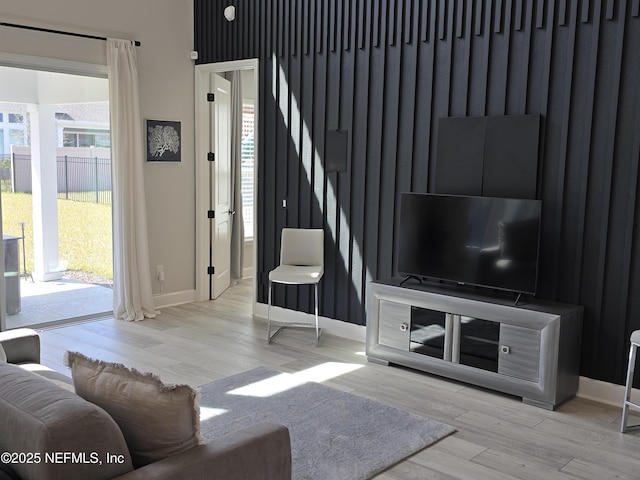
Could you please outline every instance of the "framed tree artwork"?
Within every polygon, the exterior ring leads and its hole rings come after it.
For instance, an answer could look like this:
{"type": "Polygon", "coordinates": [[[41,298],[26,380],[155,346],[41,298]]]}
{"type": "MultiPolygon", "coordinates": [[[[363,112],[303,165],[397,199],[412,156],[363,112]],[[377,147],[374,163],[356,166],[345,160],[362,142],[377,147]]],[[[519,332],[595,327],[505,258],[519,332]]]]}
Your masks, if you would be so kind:
{"type": "Polygon", "coordinates": [[[151,120],[146,120],[147,136],[146,148],[147,154],[147,161],[152,162],[181,162],[181,123],[178,121],[173,121],[151,120]]]}

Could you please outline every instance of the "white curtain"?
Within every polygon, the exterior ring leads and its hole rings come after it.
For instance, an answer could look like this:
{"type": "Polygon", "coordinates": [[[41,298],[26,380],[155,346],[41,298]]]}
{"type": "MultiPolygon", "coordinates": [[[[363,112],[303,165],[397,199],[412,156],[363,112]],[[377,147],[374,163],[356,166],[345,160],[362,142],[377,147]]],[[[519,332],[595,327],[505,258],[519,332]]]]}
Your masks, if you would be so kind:
{"type": "Polygon", "coordinates": [[[244,253],[244,223],[242,214],[241,165],[242,118],[243,112],[241,72],[233,71],[231,78],[231,192],[232,203],[231,210],[235,212],[232,218],[230,270],[231,278],[235,283],[242,279],[243,275],[244,253]]]}
{"type": "Polygon", "coordinates": [[[137,321],[156,316],[152,295],[148,250],[148,240],[143,171],[144,153],[143,131],[139,105],[136,48],[130,41],[113,39],[107,39],[107,60],[110,98],[110,116],[112,140],[111,152],[113,175],[113,253],[114,259],[113,272],[114,278],[113,305],[116,318],[132,321],[137,321]]]}

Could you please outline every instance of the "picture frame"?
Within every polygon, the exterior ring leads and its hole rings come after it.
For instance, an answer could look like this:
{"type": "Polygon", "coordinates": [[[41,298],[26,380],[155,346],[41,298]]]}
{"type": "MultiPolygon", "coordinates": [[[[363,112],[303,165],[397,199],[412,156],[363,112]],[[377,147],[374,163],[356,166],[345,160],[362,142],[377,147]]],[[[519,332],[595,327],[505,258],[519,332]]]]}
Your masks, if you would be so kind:
{"type": "Polygon", "coordinates": [[[181,121],[170,121],[146,119],[146,158],[148,162],[181,162],[181,148],[182,144],[181,133],[181,121]]]}

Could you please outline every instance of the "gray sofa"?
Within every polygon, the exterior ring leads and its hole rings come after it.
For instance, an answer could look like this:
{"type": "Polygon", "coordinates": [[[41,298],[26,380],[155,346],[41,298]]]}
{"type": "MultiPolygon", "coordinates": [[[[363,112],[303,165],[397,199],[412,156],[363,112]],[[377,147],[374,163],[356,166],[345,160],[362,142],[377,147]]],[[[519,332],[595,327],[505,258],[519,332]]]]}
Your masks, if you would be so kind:
{"type": "MultiPolygon", "coordinates": [[[[87,479],[96,480],[117,478],[122,480],[151,479],[250,479],[278,480],[291,478],[291,453],[289,432],[285,426],[273,424],[261,424],[225,435],[207,444],[197,446],[183,452],[137,469],[133,468],[126,442],[117,424],[103,409],[81,398],[72,391],[71,378],[40,365],[40,340],[37,333],[29,328],[0,332],[0,439],[0,452],[10,452],[13,461],[6,462],[17,478],[42,480],[65,479],[87,479]]],[[[1,480],[7,467],[0,465],[1,480]]]]}

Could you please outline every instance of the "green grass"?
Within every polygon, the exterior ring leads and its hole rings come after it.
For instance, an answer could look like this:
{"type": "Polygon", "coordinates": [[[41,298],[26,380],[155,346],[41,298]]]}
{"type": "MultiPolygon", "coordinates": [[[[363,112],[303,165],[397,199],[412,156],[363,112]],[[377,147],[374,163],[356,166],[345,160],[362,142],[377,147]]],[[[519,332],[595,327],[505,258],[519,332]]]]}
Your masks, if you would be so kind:
{"type": "MultiPolygon", "coordinates": [[[[112,224],[111,205],[58,199],[59,249],[60,267],[66,270],[79,270],[97,275],[109,279],[113,279],[112,248],[112,224]]],[[[34,264],[32,202],[32,194],[2,192],[2,225],[4,234],[21,236],[20,222],[25,222],[25,245],[27,270],[32,272],[34,264]]]]}

